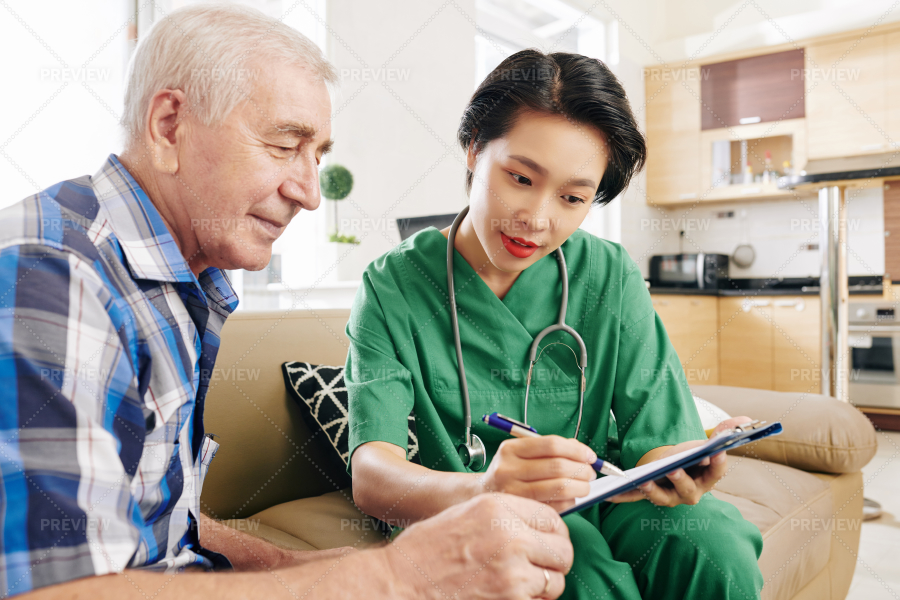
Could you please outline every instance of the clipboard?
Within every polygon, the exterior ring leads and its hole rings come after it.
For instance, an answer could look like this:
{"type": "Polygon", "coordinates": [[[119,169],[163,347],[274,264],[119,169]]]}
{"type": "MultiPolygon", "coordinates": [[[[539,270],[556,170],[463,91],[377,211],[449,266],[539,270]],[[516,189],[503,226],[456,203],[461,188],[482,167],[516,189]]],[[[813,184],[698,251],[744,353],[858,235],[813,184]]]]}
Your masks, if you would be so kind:
{"type": "Polygon", "coordinates": [[[686,469],[699,463],[705,458],[722,451],[726,451],[782,432],[781,422],[770,423],[754,421],[716,435],[700,446],[626,471],[624,477],[612,475],[599,478],[591,482],[591,490],[589,494],[576,500],[576,505],[559,514],[562,516],[581,511],[620,493],[634,489],[646,482],[663,478],[670,472],[680,469],[686,469]]]}

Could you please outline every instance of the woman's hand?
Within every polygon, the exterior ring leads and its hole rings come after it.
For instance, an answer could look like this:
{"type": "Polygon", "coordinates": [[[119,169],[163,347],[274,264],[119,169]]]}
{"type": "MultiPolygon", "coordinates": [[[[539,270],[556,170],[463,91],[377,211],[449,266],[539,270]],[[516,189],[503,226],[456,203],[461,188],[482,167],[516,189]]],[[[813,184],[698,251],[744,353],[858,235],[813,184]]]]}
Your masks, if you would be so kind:
{"type": "MultiPolygon", "coordinates": [[[[724,451],[704,459],[690,469],[690,474],[683,469],[679,469],[667,475],[667,485],[662,486],[653,481],[643,484],[637,489],[626,492],[609,499],[610,502],[619,503],[649,499],[654,505],[671,507],[683,504],[696,505],[705,493],[712,490],[717,482],[725,475],[727,468],[727,458],[724,451]]],[[[706,440],[696,440],[655,449],[653,458],[646,462],[652,462],[704,444],[706,440]]],[[[750,417],[742,416],[728,419],[718,424],[712,434],[713,436],[725,430],[731,429],[740,424],[751,421],[750,417]]]]}
{"type": "Polygon", "coordinates": [[[576,498],[588,495],[590,488],[588,483],[598,477],[591,465],[598,457],[588,446],[574,439],[568,439],[553,434],[541,437],[508,439],[501,443],[484,476],[482,482],[487,491],[507,493],[543,502],[559,512],[573,506],[576,498]]]}

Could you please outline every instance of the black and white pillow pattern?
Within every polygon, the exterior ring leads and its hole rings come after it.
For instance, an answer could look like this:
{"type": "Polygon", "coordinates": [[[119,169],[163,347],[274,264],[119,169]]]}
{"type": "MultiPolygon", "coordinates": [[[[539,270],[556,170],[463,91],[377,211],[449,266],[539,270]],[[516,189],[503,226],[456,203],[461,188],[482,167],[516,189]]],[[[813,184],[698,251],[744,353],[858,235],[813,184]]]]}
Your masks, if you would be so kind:
{"type": "MultiPolygon", "coordinates": [[[[304,419],[314,434],[321,431],[339,462],[345,470],[349,458],[348,407],[348,396],[344,378],[344,366],[313,365],[307,362],[296,361],[283,363],[283,372],[287,389],[300,404],[304,419]]],[[[409,461],[419,463],[418,448],[415,426],[415,417],[411,414],[408,418],[408,440],[407,457],[409,461]]]]}

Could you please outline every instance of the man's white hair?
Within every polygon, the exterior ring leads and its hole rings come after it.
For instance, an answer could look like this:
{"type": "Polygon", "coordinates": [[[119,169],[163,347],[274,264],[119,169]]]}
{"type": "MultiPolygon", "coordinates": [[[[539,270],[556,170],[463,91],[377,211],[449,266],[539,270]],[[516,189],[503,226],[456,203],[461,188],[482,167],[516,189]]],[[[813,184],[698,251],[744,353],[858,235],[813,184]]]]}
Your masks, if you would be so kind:
{"type": "Polygon", "coordinates": [[[191,113],[208,126],[215,126],[223,122],[233,109],[254,90],[259,67],[269,61],[281,61],[308,69],[331,87],[337,80],[337,72],[313,42],[299,32],[279,21],[251,8],[237,5],[195,5],[173,11],[158,21],[140,41],[130,62],[124,110],[121,121],[126,133],[126,148],[138,141],[146,125],[150,100],[157,91],[164,89],[179,89],[185,93],[191,113]]]}

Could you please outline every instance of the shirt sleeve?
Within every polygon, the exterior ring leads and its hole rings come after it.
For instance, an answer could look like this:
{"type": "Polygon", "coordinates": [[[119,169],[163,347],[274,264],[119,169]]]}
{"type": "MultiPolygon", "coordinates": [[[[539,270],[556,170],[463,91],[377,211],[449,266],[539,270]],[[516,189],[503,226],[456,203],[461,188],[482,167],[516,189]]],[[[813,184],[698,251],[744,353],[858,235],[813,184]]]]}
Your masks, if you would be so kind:
{"type": "Polygon", "coordinates": [[[654,448],[706,438],[680,361],[669,339],[662,322],[652,305],[652,301],[637,265],[623,252],[621,315],[617,366],[615,376],[613,406],[621,448],[620,462],[623,468],[633,468],[643,455],[654,448]]]}
{"type": "MultiPolygon", "coordinates": [[[[356,296],[346,330],[350,342],[350,346],[345,370],[345,380],[348,392],[349,416],[349,455],[347,471],[352,474],[351,463],[354,450],[362,444],[372,441],[390,442],[406,451],[408,442],[408,418],[414,406],[414,394],[411,372],[397,359],[397,351],[388,325],[383,307],[375,291],[369,270],[366,271],[356,296]]],[[[401,306],[391,306],[395,310],[402,310],[401,306]]]]}
{"type": "Polygon", "coordinates": [[[122,572],[138,547],[140,514],[130,492],[131,475],[139,462],[144,432],[140,408],[122,395],[133,371],[111,316],[115,305],[95,271],[74,255],[46,247],[22,245],[0,250],[0,381],[4,401],[0,405],[0,468],[2,472],[0,540],[0,594],[13,595],[91,575],[122,572]]]}

